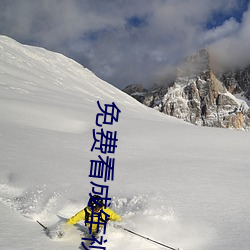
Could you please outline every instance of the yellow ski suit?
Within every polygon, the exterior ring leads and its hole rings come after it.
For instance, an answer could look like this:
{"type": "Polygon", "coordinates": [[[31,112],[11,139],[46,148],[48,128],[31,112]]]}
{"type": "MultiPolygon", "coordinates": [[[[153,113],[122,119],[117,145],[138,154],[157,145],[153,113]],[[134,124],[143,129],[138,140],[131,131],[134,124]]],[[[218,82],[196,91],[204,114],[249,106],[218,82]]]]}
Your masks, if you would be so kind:
{"type": "MultiPolygon", "coordinates": [[[[67,222],[67,224],[73,225],[82,220],[86,220],[85,216],[86,216],[85,210],[87,210],[87,212],[89,215],[89,219],[86,219],[89,221],[85,221],[87,226],[90,227],[90,223],[87,222],[90,221],[91,215],[91,208],[87,207],[86,207],[80,211],[69,219],[67,222]]],[[[108,220],[116,221],[121,222],[121,217],[112,210],[109,208],[102,208],[102,211],[109,215],[108,220]]],[[[92,224],[92,233],[95,233],[97,229],[97,224],[92,224]]],[[[93,222],[98,222],[98,218],[97,216],[93,216],[93,222]]],[[[99,224],[99,228],[103,228],[104,226],[105,225],[99,224]]],[[[101,218],[105,216],[101,214],[101,218]]],[[[104,221],[104,218],[103,219],[104,221]]]]}

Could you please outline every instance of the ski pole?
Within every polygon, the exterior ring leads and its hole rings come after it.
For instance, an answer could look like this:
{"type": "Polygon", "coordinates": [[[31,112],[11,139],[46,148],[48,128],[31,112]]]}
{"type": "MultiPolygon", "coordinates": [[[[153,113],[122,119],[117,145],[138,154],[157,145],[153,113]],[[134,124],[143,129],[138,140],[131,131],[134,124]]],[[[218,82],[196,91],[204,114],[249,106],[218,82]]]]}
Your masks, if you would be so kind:
{"type": "Polygon", "coordinates": [[[174,250],[182,250],[179,248],[174,248],[161,243],[157,241],[153,240],[149,238],[139,234],[128,229],[121,227],[122,229],[132,234],[136,235],[145,239],[149,241],[153,242],[169,249],[174,250]]]}
{"type": "Polygon", "coordinates": [[[45,231],[49,229],[37,220],[37,223],[43,227],[45,231]]]}

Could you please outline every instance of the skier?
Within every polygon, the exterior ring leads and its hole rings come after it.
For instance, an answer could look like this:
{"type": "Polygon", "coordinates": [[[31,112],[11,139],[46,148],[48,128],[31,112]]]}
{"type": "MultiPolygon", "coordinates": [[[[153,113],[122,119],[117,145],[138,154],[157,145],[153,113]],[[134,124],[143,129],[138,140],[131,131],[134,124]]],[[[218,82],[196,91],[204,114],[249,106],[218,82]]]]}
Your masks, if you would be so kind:
{"type": "Polygon", "coordinates": [[[120,222],[122,221],[121,217],[112,210],[109,208],[104,208],[103,198],[97,195],[93,195],[92,198],[90,198],[87,206],[69,219],[67,222],[68,225],[74,225],[78,222],[82,220],[84,220],[86,225],[89,229],[90,234],[95,235],[96,235],[101,231],[98,229],[104,229],[105,231],[105,226],[109,220],[120,222]],[[93,216],[92,214],[93,211],[93,216]]]}

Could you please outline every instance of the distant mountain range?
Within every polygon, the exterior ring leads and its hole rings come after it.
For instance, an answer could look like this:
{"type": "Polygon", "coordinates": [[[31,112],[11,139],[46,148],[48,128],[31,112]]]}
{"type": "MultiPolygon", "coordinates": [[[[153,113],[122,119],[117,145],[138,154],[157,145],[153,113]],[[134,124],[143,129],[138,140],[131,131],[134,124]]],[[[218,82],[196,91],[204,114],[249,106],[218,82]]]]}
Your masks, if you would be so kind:
{"type": "Polygon", "coordinates": [[[126,87],[123,91],[135,98],[140,102],[161,112],[181,119],[194,124],[203,126],[229,128],[242,129],[250,129],[250,66],[243,68],[222,71],[215,67],[212,62],[208,50],[203,49],[185,60],[176,71],[176,77],[172,84],[162,84],[154,87],[148,90],[144,89],[143,85],[137,84],[133,84],[126,87]]]}

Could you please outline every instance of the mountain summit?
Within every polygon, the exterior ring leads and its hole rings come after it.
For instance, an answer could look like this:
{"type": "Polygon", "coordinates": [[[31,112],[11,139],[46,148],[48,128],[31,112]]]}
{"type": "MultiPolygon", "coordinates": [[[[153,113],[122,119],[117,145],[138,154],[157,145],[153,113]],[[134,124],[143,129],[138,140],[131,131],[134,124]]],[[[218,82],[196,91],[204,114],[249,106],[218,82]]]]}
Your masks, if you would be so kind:
{"type": "MultiPolygon", "coordinates": [[[[177,70],[177,75],[175,80],[171,86],[161,86],[155,87],[149,91],[130,93],[135,98],[148,106],[156,109],[164,113],[181,119],[194,124],[212,127],[217,127],[243,129],[248,129],[250,125],[250,110],[246,101],[238,98],[232,94],[240,94],[247,97],[249,94],[249,71],[245,70],[237,71],[230,71],[226,73],[214,73],[213,67],[208,50],[203,49],[189,57],[181,64],[177,70]]],[[[127,92],[132,89],[132,85],[123,91],[127,92]]]]}

